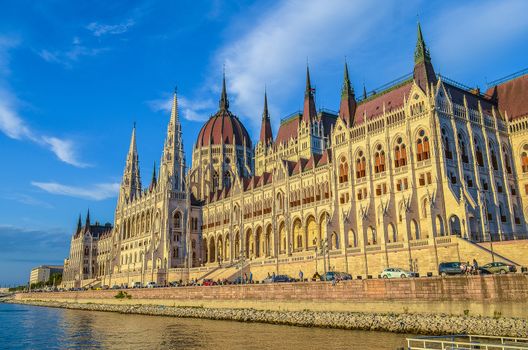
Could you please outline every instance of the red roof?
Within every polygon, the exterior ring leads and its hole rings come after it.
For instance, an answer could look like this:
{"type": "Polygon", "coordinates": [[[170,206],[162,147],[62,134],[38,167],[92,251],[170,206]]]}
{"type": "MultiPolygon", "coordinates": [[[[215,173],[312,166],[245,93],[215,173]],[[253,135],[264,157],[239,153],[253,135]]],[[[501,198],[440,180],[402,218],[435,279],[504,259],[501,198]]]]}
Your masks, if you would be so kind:
{"type": "Polygon", "coordinates": [[[510,121],[523,116],[528,115],[528,73],[517,78],[491,88],[487,92],[487,94],[493,97],[497,102],[499,111],[504,114],[506,112],[510,121]]]}
{"type": "Polygon", "coordinates": [[[412,85],[412,80],[400,86],[372,98],[364,102],[362,102],[357,106],[354,119],[356,124],[361,124],[364,120],[364,114],[366,114],[368,121],[378,115],[383,114],[383,106],[385,103],[385,110],[388,112],[394,109],[402,107],[404,104],[404,99],[409,96],[412,85]]]}
{"type": "Polygon", "coordinates": [[[251,148],[252,146],[251,140],[247,131],[244,126],[237,117],[227,110],[221,109],[205,123],[201,129],[196,142],[196,147],[200,147],[212,145],[227,144],[243,145],[244,141],[247,147],[251,148]]]}

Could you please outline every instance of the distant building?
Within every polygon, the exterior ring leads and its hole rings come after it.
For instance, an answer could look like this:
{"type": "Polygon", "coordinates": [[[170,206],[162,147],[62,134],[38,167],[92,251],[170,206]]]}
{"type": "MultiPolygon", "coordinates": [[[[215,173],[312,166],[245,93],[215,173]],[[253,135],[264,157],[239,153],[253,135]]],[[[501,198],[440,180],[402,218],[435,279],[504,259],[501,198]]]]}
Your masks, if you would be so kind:
{"type": "Polygon", "coordinates": [[[30,275],[30,284],[32,284],[40,282],[45,282],[49,280],[50,276],[56,273],[58,273],[62,274],[63,272],[63,266],[57,265],[42,265],[32,269],[30,275]]]}

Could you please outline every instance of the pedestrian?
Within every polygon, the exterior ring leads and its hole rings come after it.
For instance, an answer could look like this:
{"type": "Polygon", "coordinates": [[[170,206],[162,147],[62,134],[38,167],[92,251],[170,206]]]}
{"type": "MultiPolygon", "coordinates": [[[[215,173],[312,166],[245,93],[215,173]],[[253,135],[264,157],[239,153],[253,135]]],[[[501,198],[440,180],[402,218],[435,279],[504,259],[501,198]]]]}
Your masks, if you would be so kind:
{"type": "Polygon", "coordinates": [[[469,263],[469,261],[467,261],[466,264],[466,274],[471,274],[471,271],[472,267],[469,263]]]}
{"type": "Polygon", "coordinates": [[[275,280],[276,275],[274,271],[272,274],[273,281],[274,280],[275,280]]]}
{"type": "Polygon", "coordinates": [[[299,281],[303,282],[301,281],[303,281],[303,273],[301,269],[299,272],[299,281]]]}
{"type": "Polygon", "coordinates": [[[477,259],[473,259],[473,264],[474,274],[478,274],[479,270],[479,266],[477,261],[475,260],[477,259]]]}
{"type": "Polygon", "coordinates": [[[251,271],[249,277],[249,282],[250,284],[253,283],[253,275],[251,271]]]}
{"type": "Polygon", "coordinates": [[[461,263],[460,266],[461,274],[465,274],[466,272],[466,265],[463,263],[461,263]]]}
{"type": "Polygon", "coordinates": [[[245,285],[247,283],[248,279],[247,273],[244,273],[244,277],[243,282],[245,285]]]}
{"type": "Polygon", "coordinates": [[[271,275],[270,274],[268,271],[267,278],[269,279],[271,275]]]}

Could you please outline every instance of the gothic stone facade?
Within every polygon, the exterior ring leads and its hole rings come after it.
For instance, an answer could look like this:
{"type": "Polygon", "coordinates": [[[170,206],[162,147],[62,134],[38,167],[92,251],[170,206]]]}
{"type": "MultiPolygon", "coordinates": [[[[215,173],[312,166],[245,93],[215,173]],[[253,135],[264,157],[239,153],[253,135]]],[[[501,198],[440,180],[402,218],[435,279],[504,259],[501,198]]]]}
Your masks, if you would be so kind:
{"type": "Polygon", "coordinates": [[[255,147],[242,123],[230,110],[224,81],[218,112],[207,121],[200,131],[192,155],[192,168],[186,173],[175,94],[158,180],[154,171],[150,186],[144,191],[141,186],[134,129],[116,210],[114,227],[107,235],[93,235],[90,229],[79,227],[72,240],[71,253],[64,266],[78,272],[66,274],[66,285],[81,285],[81,279],[109,284],[154,281],[161,282],[205,276],[232,277],[239,268],[263,273],[295,270],[306,267],[307,260],[318,262],[317,253],[339,257],[338,267],[364,275],[369,273],[368,254],[384,253],[375,268],[389,266],[390,256],[408,248],[410,260],[412,247],[434,246],[437,260],[439,238],[457,236],[469,241],[520,239],[527,233],[528,200],[528,75],[522,75],[494,86],[484,93],[469,89],[435,73],[429,53],[419,27],[413,74],[384,90],[357,98],[350,82],[346,64],[339,112],[317,111],[307,69],[303,111],[282,119],[277,135],[273,138],[266,95],[259,139],[255,147]]]}

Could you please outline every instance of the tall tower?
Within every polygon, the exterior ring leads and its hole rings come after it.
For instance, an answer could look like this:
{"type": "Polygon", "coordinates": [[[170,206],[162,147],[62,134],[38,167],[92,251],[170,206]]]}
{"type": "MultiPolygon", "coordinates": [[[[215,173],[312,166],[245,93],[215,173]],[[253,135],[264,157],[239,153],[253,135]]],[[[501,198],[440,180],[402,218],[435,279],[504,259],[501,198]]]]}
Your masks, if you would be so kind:
{"type": "Polygon", "coordinates": [[[418,85],[423,91],[427,91],[427,89],[431,83],[436,83],[436,76],[431,60],[430,53],[424,41],[420,23],[418,23],[417,28],[417,41],[414,56],[414,79],[418,85]]]}
{"type": "Polygon", "coordinates": [[[341,99],[339,113],[339,117],[350,127],[354,126],[355,122],[354,117],[356,109],[357,104],[355,98],[355,94],[350,82],[349,77],[347,64],[345,61],[344,78],[343,85],[341,93],[341,99]]]}
{"type": "Polygon", "coordinates": [[[255,174],[260,175],[267,170],[266,165],[266,159],[268,152],[272,146],[273,141],[273,137],[270,118],[268,108],[267,98],[267,94],[265,91],[264,100],[264,107],[262,117],[261,129],[260,133],[260,137],[255,149],[255,174]]]}
{"type": "Polygon", "coordinates": [[[306,75],[306,83],[302,117],[300,122],[298,138],[299,142],[299,155],[304,158],[308,159],[315,153],[322,154],[324,147],[324,139],[321,119],[317,114],[313,91],[311,84],[309,68],[307,66],[306,75]]]}
{"type": "Polygon", "coordinates": [[[165,141],[161,162],[161,166],[159,183],[163,185],[167,184],[171,184],[171,190],[184,191],[185,160],[182,137],[181,127],[178,112],[177,92],[175,88],[173,99],[171,114],[167,129],[167,133],[165,141]]]}
{"type": "Polygon", "coordinates": [[[128,202],[139,196],[141,192],[141,181],[140,176],[138,155],[136,145],[136,130],[135,123],[132,132],[129,150],[127,155],[125,168],[120,188],[119,198],[118,203],[120,204],[128,202]]]}

